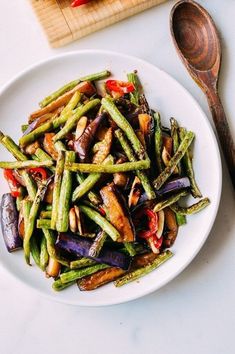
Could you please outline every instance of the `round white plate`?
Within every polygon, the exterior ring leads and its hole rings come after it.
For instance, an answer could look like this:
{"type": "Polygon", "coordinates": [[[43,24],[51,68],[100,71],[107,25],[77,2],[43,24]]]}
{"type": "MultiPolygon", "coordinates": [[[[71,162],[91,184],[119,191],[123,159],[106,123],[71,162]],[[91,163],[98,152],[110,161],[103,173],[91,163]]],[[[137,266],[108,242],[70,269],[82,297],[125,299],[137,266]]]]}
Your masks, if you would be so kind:
{"type": "MultiPolygon", "coordinates": [[[[218,147],[214,134],[206,116],[193,98],[180,84],[167,74],[152,65],[137,58],[111,52],[92,50],[64,54],[35,65],[20,74],[4,87],[0,96],[0,129],[17,141],[20,136],[20,130],[21,124],[26,123],[29,113],[37,108],[37,103],[45,96],[67,82],[93,72],[109,69],[115,78],[125,80],[127,73],[137,69],[148,100],[152,108],[160,111],[163,124],[169,126],[169,117],[174,116],[181,125],[195,132],[196,136],[194,147],[194,166],[197,180],[203,195],[210,197],[211,203],[204,211],[187,218],[187,225],[181,227],[176,241],[172,249],[174,256],[155,271],[135,282],[116,289],[112,283],[94,291],[81,293],[75,285],[61,292],[54,292],[51,288],[52,280],[46,279],[43,273],[34,266],[30,267],[26,265],[24,261],[23,252],[19,251],[9,254],[6,249],[1,236],[0,241],[0,262],[10,273],[27,285],[49,298],[66,303],[85,306],[93,306],[117,304],[141,297],[158,289],[178,275],[193,259],[204,243],[211,229],[215,219],[219,203],[221,191],[221,163],[218,147]]],[[[0,146],[1,160],[8,160],[12,157],[0,146]]],[[[5,193],[8,189],[6,182],[1,177],[0,194],[5,193]]]]}

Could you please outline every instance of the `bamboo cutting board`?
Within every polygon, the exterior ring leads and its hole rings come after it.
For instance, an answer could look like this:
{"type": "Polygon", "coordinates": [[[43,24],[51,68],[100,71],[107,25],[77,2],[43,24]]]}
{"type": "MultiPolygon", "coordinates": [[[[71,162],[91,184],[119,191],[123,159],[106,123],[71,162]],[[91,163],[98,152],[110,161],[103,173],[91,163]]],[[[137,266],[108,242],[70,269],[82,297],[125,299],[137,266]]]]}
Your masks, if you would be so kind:
{"type": "Polygon", "coordinates": [[[70,6],[71,0],[30,0],[32,5],[47,36],[48,40],[52,47],[58,47],[66,44],[112,24],[130,16],[166,1],[167,0],[94,0],[87,4],[76,8],[71,8],[70,6]]]}

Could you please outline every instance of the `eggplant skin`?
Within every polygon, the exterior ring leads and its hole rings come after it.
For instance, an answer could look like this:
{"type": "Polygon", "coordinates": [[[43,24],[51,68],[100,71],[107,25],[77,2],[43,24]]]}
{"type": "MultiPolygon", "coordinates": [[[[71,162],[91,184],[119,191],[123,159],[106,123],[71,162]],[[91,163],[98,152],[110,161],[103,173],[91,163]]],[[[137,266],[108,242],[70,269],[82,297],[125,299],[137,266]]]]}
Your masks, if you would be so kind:
{"type": "Polygon", "coordinates": [[[80,162],[87,162],[91,144],[93,143],[96,132],[101,123],[106,116],[106,112],[102,112],[104,113],[99,114],[86,128],[83,133],[74,143],[74,150],[77,152],[80,162]]]}
{"type": "Polygon", "coordinates": [[[107,247],[103,247],[98,257],[89,257],[89,250],[92,244],[92,241],[83,237],[77,236],[71,233],[60,233],[56,241],[56,247],[62,250],[66,251],[75,255],[79,257],[80,256],[88,257],[98,262],[98,263],[102,263],[124,269],[125,270],[129,269],[131,262],[132,258],[130,256],[120,252],[108,249],[107,247]]]}
{"type": "Polygon", "coordinates": [[[0,216],[2,233],[6,247],[7,247],[8,252],[12,252],[18,249],[22,248],[23,243],[22,239],[19,235],[18,228],[18,213],[16,207],[15,200],[10,193],[5,193],[7,194],[3,194],[1,202],[0,212],[0,216]]]}
{"type": "Polygon", "coordinates": [[[190,187],[190,182],[188,177],[182,177],[173,180],[163,185],[163,187],[156,191],[157,193],[158,194],[162,196],[165,194],[178,191],[179,190],[185,189],[190,187]]]}

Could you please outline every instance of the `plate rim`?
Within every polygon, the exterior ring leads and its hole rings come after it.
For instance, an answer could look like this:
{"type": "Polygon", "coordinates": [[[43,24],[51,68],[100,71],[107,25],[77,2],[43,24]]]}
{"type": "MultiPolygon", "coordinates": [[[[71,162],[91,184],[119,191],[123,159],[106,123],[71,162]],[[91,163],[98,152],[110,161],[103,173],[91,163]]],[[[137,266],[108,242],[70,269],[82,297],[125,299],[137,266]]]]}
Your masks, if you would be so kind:
{"type": "Polygon", "coordinates": [[[165,279],[157,286],[153,286],[149,289],[143,291],[141,295],[133,293],[126,298],[119,300],[100,301],[97,303],[93,302],[88,304],[80,303],[80,304],[76,301],[68,300],[53,296],[53,294],[47,294],[42,290],[36,288],[31,284],[26,282],[21,278],[20,278],[7,267],[0,258],[0,265],[8,274],[26,287],[31,289],[38,294],[49,300],[71,305],[85,307],[99,307],[116,305],[139,299],[160,289],[178,276],[194,259],[205,243],[210,233],[215,221],[218,211],[221,198],[222,186],[222,165],[219,147],[215,133],[206,114],[194,97],[180,82],[164,70],[160,69],[155,65],[145,60],[135,56],[119,52],[99,49],[85,49],[83,50],[76,50],[58,54],[42,59],[20,71],[0,87],[0,96],[7,90],[17,81],[21,79],[25,75],[36,69],[56,60],[64,57],[68,57],[83,54],[98,54],[115,56],[124,59],[133,60],[143,65],[148,67],[152,70],[159,71],[166,76],[176,84],[180,86],[184,93],[194,102],[204,119],[205,123],[211,134],[214,144],[216,155],[216,163],[218,167],[219,174],[218,179],[218,188],[214,211],[211,220],[204,237],[201,242],[191,255],[189,259],[174,273],[165,279]]]}

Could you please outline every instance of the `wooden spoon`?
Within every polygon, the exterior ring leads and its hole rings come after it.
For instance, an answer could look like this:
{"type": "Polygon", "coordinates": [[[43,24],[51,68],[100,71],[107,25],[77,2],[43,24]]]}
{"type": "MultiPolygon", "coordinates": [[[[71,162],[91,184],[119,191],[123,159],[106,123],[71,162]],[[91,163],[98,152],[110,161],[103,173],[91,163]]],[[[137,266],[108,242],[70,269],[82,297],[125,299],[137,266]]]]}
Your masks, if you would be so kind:
{"type": "Polygon", "coordinates": [[[223,151],[234,188],[235,188],[235,147],[222,104],[218,94],[218,81],[221,59],[221,48],[218,33],[214,23],[211,17],[205,9],[195,2],[190,0],[180,0],[172,9],[170,17],[170,21],[171,33],[175,47],[181,59],[192,77],[195,81],[202,89],[206,95],[223,151]]]}

